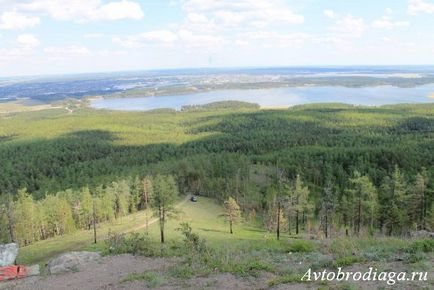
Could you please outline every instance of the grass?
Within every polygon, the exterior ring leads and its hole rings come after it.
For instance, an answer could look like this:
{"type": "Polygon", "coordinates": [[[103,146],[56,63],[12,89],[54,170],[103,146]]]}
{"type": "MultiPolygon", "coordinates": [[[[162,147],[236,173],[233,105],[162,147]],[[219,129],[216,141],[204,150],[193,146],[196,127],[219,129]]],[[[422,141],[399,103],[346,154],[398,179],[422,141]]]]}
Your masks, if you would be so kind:
{"type": "Polygon", "coordinates": [[[104,244],[100,241],[107,237],[109,231],[118,232],[122,232],[141,225],[145,219],[145,212],[139,212],[134,214],[124,217],[112,223],[106,223],[101,225],[97,230],[97,235],[99,242],[96,246],[93,243],[93,230],[80,230],[68,235],[60,236],[36,242],[28,246],[20,248],[19,255],[16,261],[21,264],[27,264],[43,263],[55,256],[61,253],[74,250],[81,250],[85,249],[90,250],[98,250],[104,244]]]}
{"type": "MultiPolygon", "coordinates": [[[[206,239],[209,244],[213,246],[255,240],[263,240],[266,235],[264,231],[257,226],[246,222],[234,225],[234,234],[229,234],[229,224],[225,222],[224,218],[217,217],[223,212],[222,207],[213,199],[205,197],[199,197],[197,202],[186,202],[179,208],[180,212],[176,218],[169,219],[165,232],[167,240],[181,240],[182,236],[181,231],[177,230],[182,222],[188,222],[194,231],[202,238],[206,239]]],[[[158,239],[159,235],[159,227],[155,223],[150,229],[150,234],[152,238],[158,239]]]]}
{"type": "MultiPolygon", "coordinates": [[[[234,235],[229,234],[229,227],[223,219],[216,217],[222,212],[222,208],[212,199],[204,197],[200,197],[197,203],[186,201],[179,206],[180,213],[176,218],[172,218],[167,222],[165,233],[168,244],[172,241],[180,241],[182,238],[180,231],[176,230],[180,227],[180,222],[189,222],[195,232],[208,241],[212,246],[224,246],[228,244],[239,243],[251,240],[264,240],[264,232],[259,228],[247,223],[242,223],[234,226],[234,235]]],[[[37,263],[42,264],[59,254],[64,252],[76,250],[101,250],[104,244],[103,241],[107,237],[109,232],[117,233],[134,231],[141,232],[146,231],[143,227],[145,219],[145,213],[142,211],[122,218],[112,223],[104,223],[97,229],[97,233],[99,242],[93,245],[93,230],[79,230],[74,233],[37,242],[21,248],[18,257],[17,262],[21,264],[33,264],[37,263]]],[[[158,223],[154,223],[150,225],[149,232],[150,238],[156,242],[159,238],[159,230],[158,223]]],[[[150,214],[150,220],[153,219],[150,214]]]]}
{"type": "MultiPolygon", "coordinates": [[[[181,262],[169,268],[167,273],[161,274],[152,272],[134,273],[125,278],[124,281],[145,280],[149,288],[157,287],[163,284],[166,279],[187,279],[197,276],[228,272],[238,276],[256,276],[264,272],[270,273],[273,277],[269,282],[270,286],[288,283],[303,283],[298,279],[310,268],[317,270],[353,267],[364,269],[371,265],[380,269],[384,267],[393,267],[400,258],[405,268],[414,271],[432,269],[432,240],[415,241],[395,238],[344,238],[329,240],[315,240],[289,239],[288,235],[283,235],[280,241],[276,241],[274,235],[265,233],[260,226],[245,222],[234,226],[234,234],[230,234],[228,224],[218,217],[223,208],[212,199],[201,196],[196,204],[185,199],[177,208],[182,212],[175,218],[171,218],[166,225],[166,246],[165,255],[176,255],[182,258],[181,262]],[[185,238],[178,229],[181,222],[189,222],[193,232],[206,241],[206,248],[203,252],[190,249],[182,242],[185,238]]],[[[18,262],[24,264],[43,263],[59,253],[74,250],[102,250],[107,248],[102,240],[107,237],[108,232],[129,232],[135,230],[144,236],[144,228],[145,212],[140,212],[123,218],[115,223],[102,225],[98,230],[100,241],[96,246],[92,244],[92,231],[79,231],[75,233],[39,242],[21,249],[18,262]]],[[[127,252],[131,251],[138,254],[149,253],[143,248],[154,249],[155,256],[161,255],[159,244],[159,227],[157,222],[150,226],[149,239],[141,239],[139,235],[128,234],[129,247],[127,252]]],[[[339,289],[352,289],[353,284],[341,284],[339,289]]]]}

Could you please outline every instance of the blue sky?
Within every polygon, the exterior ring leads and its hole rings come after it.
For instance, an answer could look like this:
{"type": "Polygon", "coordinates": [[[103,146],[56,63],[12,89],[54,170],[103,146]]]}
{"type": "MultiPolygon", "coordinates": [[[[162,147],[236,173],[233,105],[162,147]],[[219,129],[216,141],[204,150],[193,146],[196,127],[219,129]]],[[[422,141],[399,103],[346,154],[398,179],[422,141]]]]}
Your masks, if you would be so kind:
{"type": "Polygon", "coordinates": [[[32,0],[0,0],[0,76],[72,73],[194,67],[335,65],[371,65],[434,64],[434,0],[237,0],[32,0]]]}

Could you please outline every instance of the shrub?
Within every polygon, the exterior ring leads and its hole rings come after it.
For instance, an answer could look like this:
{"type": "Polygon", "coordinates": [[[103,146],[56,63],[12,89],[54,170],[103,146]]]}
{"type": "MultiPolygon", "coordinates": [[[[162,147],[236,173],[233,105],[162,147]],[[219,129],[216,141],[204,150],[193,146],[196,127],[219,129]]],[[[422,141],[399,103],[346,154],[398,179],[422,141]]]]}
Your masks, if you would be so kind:
{"type": "Polygon", "coordinates": [[[429,253],[434,252],[434,239],[421,239],[423,240],[418,240],[414,242],[409,246],[408,251],[411,252],[418,252],[429,253]]]}
{"type": "Polygon", "coordinates": [[[355,256],[345,256],[337,259],[333,264],[336,267],[342,267],[349,266],[356,263],[362,262],[364,261],[361,257],[355,256]]]}
{"type": "Polygon", "coordinates": [[[127,253],[136,255],[149,256],[156,256],[160,255],[158,248],[152,243],[149,237],[136,233],[132,233],[128,238],[123,234],[113,233],[109,232],[107,240],[105,242],[105,249],[103,252],[107,254],[122,254],[127,253]]]}
{"type": "Polygon", "coordinates": [[[434,252],[434,240],[432,239],[421,239],[423,240],[418,240],[409,245],[405,250],[406,254],[405,256],[405,260],[409,263],[415,263],[421,261],[425,258],[425,254],[428,253],[434,252]]]}
{"type": "Polygon", "coordinates": [[[205,240],[200,238],[198,234],[192,232],[192,229],[189,223],[185,222],[180,224],[181,228],[176,229],[181,231],[184,236],[184,244],[189,254],[191,250],[192,251],[195,251],[201,253],[205,252],[207,249],[205,240]]]}
{"type": "Polygon", "coordinates": [[[114,255],[118,254],[127,253],[127,248],[125,235],[123,234],[113,233],[109,231],[107,239],[105,241],[105,248],[103,252],[105,254],[110,254],[114,255]]]}
{"type": "Polygon", "coordinates": [[[295,240],[289,244],[288,250],[291,252],[310,252],[314,251],[315,247],[313,243],[313,242],[306,240],[295,240]]]}

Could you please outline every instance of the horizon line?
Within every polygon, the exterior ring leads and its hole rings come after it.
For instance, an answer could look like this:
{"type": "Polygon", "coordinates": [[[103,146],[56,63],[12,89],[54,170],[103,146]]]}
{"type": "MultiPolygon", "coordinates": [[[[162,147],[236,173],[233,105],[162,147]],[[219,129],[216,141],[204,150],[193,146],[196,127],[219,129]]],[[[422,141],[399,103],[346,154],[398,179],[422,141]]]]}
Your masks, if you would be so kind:
{"type": "Polygon", "coordinates": [[[158,68],[142,69],[120,70],[95,71],[87,72],[69,72],[63,73],[41,74],[18,75],[0,76],[0,80],[4,80],[16,78],[34,78],[38,79],[47,78],[55,78],[91,75],[101,75],[129,73],[151,72],[167,72],[181,70],[189,71],[212,70],[243,70],[266,69],[304,68],[361,68],[388,67],[415,68],[430,67],[434,68],[434,64],[363,64],[343,65],[330,64],[326,65],[287,65],[253,66],[214,66],[210,67],[206,66],[190,67],[172,67],[158,68]]]}

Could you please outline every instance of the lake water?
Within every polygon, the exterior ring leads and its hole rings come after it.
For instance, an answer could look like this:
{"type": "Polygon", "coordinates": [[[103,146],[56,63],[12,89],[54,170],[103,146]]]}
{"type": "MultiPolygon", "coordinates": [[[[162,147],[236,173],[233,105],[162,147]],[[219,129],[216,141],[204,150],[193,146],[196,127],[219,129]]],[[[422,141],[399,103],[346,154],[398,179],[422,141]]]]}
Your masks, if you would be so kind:
{"type": "Polygon", "coordinates": [[[357,105],[376,106],[388,104],[407,103],[427,103],[434,102],[434,84],[409,88],[401,88],[390,86],[367,87],[359,88],[335,87],[337,86],[293,87],[240,90],[242,89],[229,90],[220,90],[207,92],[177,95],[152,97],[131,98],[100,99],[91,101],[91,107],[99,109],[103,109],[133,111],[143,111],[162,108],[170,108],[179,110],[182,106],[189,105],[197,105],[220,101],[233,100],[249,102],[258,104],[262,107],[275,107],[290,106],[311,103],[344,103],[357,105]]]}

